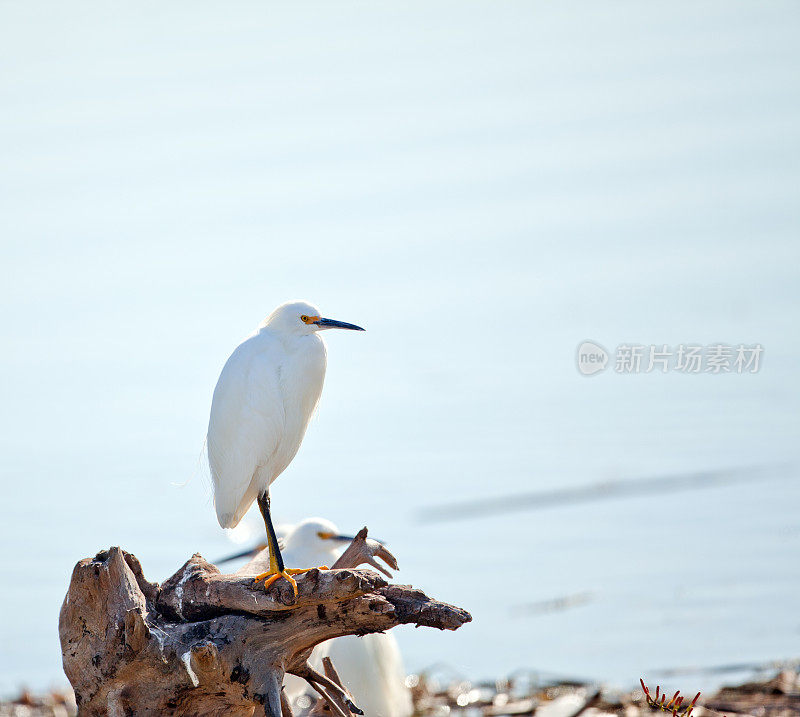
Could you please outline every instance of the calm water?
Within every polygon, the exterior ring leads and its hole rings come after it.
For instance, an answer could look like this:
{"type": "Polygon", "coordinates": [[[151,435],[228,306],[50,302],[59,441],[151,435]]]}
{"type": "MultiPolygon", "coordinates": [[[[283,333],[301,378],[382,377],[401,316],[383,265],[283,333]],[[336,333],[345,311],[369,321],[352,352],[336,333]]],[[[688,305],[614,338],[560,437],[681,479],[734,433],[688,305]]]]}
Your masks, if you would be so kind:
{"type": "MultiPolygon", "coordinates": [[[[212,389],[229,351],[278,303],[298,296],[315,302],[329,315],[368,327],[365,335],[329,335],[329,374],[319,414],[296,461],[273,488],[273,507],[279,521],[323,514],[350,531],[366,523],[391,545],[403,568],[398,578],[472,610],[476,622],[454,634],[398,630],[409,670],[441,662],[471,677],[500,676],[524,666],[629,685],[656,669],[798,656],[800,520],[798,368],[800,124],[798,6],[793,3],[536,4],[445,1],[404,3],[184,4],[89,7],[5,3],[0,10],[0,211],[3,249],[0,447],[4,498],[0,506],[0,691],[62,682],[56,618],[74,562],[114,543],[138,554],[150,579],[165,579],[195,550],[212,559],[231,547],[216,523],[200,456],[212,389]],[[415,519],[427,505],[606,480],[765,464],[789,464],[777,476],[729,487],[431,525],[415,519]],[[574,348],[586,338],[605,344],[762,343],[764,365],[758,375],[578,375],[574,348]],[[593,601],[565,612],[525,616],[519,606],[588,590],[593,601]]],[[[677,684],[687,694],[717,679],[691,675],[677,684]]]]}

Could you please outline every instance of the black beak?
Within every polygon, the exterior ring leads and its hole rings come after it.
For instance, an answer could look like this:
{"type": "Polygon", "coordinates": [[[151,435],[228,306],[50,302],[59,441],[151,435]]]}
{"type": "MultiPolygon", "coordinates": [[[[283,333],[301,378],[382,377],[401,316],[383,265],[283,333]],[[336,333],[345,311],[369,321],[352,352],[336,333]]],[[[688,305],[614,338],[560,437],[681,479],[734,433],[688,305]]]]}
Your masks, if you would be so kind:
{"type": "Polygon", "coordinates": [[[355,538],[355,536],[346,535],[338,534],[331,537],[332,540],[339,542],[348,542],[346,543],[352,542],[355,538]]]}
{"type": "Polygon", "coordinates": [[[356,325],[332,319],[325,318],[321,318],[315,323],[322,328],[329,329],[335,328],[360,331],[366,330],[356,325]]]}
{"type": "Polygon", "coordinates": [[[266,544],[262,543],[257,545],[253,548],[236,553],[215,561],[214,564],[219,565],[241,558],[254,556],[262,550],[267,547],[266,544]]]}
{"type": "MultiPolygon", "coordinates": [[[[351,535],[338,534],[330,537],[330,539],[339,542],[345,543],[349,543],[353,541],[356,537],[351,535]]],[[[374,540],[379,543],[383,544],[383,541],[373,538],[369,539],[374,540]]]]}

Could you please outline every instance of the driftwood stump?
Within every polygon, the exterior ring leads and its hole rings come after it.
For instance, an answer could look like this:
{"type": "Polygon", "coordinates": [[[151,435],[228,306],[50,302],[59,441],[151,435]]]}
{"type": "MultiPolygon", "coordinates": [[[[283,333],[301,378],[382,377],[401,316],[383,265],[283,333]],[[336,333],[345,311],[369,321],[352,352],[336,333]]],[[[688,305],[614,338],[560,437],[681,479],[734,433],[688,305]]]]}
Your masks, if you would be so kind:
{"type": "MultiPolygon", "coordinates": [[[[365,527],[331,570],[312,570],[297,577],[298,598],[285,580],[276,581],[266,592],[247,574],[225,575],[197,554],[161,586],[146,580],[136,557],[115,546],[77,563],[60,615],[59,627],[64,669],[74,689],[80,715],[206,715],[286,717],[292,713],[281,692],[285,672],[305,678],[324,700],[334,715],[360,714],[335,677],[335,669],[326,667],[327,676],[315,672],[307,661],[313,646],[333,637],[384,631],[403,623],[453,630],[472,619],[467,611],[432,599],[410,586],[391,585],[377,573],[357,567],[365,562],[384,570],[374,559],[380,557],[396,568],[395,558],[378,543],[368,539],[365,527]]],[[[258,556],[244,569],[256,572],[264,557],[258,556]]]]}

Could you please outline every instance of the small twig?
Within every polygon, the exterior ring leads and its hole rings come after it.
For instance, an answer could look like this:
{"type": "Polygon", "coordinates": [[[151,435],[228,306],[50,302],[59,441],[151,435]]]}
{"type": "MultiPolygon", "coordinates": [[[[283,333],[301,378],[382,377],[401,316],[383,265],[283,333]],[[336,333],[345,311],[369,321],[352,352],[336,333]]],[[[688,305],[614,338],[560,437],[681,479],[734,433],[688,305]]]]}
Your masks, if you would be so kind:
{"type": "Polygon", "coordinates": [[[339,679],[338,683],[313,669],[307,662],[305,668],[300,672],[293,673],[300,675],[313,687],[317,684],[323,686],[332,693],[337,700],[337,704],[355,714],[359,715],[363,715],[363,711],[358,708],[353,702],[339,679]]]}
{"type": "Polygon", "coordinates": [[[364,527],[357,534],[343,554],[337,560],[331,568],[355,568],[367,563],[391,579],[393,575],[375,560],[379,558],[394,570],[398,570],[398,564],[396,559],[384,545],[367,537],[368,529],[364,527]]]}
{"type": "Polygon", "coordinates": [[[293,712],[287,696],[284,690],[281,690],[281,701],[282,717],[293,717],[293,712]]]}
{"type": "Polygon", "coordinates": [[[333,696],[329,695],[322,687],[314,682],[310,682],[312,687],[323,699],[335,714],[339,717],[351,717],[351,715],[345,712],[336,701],[333,696]]]}
{"type": "Polygon", "coordinates": [[[337,671],[336,670],[330,657],[326,656],[322,660],[325,673],[331,683],[341,688],[343,695],[348,695],[344,698],[349,709],[356,714],[361,715],[365,713],[353,703],[351,697],[347,691],[337,671]]]}

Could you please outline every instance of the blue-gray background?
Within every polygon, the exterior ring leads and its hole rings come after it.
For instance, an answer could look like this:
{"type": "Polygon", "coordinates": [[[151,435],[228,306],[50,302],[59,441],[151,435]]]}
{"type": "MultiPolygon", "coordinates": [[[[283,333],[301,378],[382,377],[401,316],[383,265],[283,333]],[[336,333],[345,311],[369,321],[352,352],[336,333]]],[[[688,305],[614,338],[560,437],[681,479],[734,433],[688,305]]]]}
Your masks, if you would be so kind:
{"type": "MultiPolygon", "coordinates": [[[[3,3],[0,7],[0,222],[2,226],[1,318],[0,691],[61,683],[57,614],[74,562],[114,543],[138,554],[150,579],[164,579],[196,549],[212,559],[232,545],[216,524],[201,453],[212,388],[229,351],[279,302],[305,297],[331,316],[367,326],[367,334],[329,334],[329,372],[319,413],[296,460],[273,488],[274,511],[281,522],[322,514],[349,531],[367,523],[400,557],[400,579],[472,610],[475,622],[454,634],[397,630],[409,670],[444,661],[468,677],[499,677],[526,666],[629,685],[658,667],[796,657],[800,626],[800,489],[794,475],[717,489],[432,525],[415,521],[419,508],[452,500],[707,469],[796,462],[798,451],[798,303],[800,140],[799,7],[794,2],[559,3],[428,0],[420,2],[169,3],[3,3]],[[759,375],[578,375],[573,351],[584,338],[605,343],[762,343],[766,352],[759,375]],[[590,604],[542,616],[522,615],[518,606],[585,590],[595,596],[590,604]]],[[[689,694],[710,678],[691,677],[679,684],[689,694]]]]}

